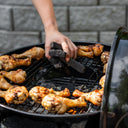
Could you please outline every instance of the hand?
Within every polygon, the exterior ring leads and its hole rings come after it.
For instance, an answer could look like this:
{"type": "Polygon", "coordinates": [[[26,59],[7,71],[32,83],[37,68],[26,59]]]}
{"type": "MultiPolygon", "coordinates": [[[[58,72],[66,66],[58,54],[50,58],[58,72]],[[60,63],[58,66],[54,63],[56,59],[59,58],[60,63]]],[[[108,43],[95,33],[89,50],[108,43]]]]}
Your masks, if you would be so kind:
{"type": "Polygon", "coordinates": [[[50,48],[51,50],[50,44],[53,42],[55,42],[61,45],[63,50],[63,51],[67,53],[66,56],[66,61],[69,61],[70,59],[71,58],[76,59],[77,55],[77,48],[73,42],[67,37],[65,36],[57,30],[48,30],[50,31],[46,31],[45,44],[45,56],[49,59],[50,59],[49,52],[50,48]]]}

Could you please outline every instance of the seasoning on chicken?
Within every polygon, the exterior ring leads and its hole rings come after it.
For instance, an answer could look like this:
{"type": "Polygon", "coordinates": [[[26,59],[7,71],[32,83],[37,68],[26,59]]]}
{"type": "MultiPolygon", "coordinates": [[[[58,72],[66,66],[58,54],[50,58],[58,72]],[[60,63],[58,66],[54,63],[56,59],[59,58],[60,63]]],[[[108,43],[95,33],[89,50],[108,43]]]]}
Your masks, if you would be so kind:
{"type": "Polygon", "coordinates": [[[104,75],[100,78],[99,85],[101,85],[102,88],[104,88],[105,81],[106,75],[104,75]]]}
{"type": "Polygon", "coordinates": [[[25,102],[28,97],[28,92],[26,88],[27,87],[21,86],[15,86],[17,85],[11,87],[6,91],[1,91],[0,89],[0,97],[4,98],[5,100],[8,104],[12,103],[17,104],[21,104],[25,102]]]}
{"type": "Polygon", "coordinates": [[[19,69],[15,71],[6,72],[8,71],[0,71],[0,74],[7,78],[13,82],[15,83],[19,83],[19,84],[24,82],[27,75],[26,72],[21,69],[19,69]]]}
{"type": "Polygon", "coordinates": [[[101,55],[101,54],[103,51],[104,46],[98,43],[99,44],[95,44],[92,48],[94,53],[94,56],[98,56],[101,55]]]}
{"type": "Polygon", "coordinates": [[[66,112],[69,108],[76,107],[86,107],[87,105],[87,104],[84,99],[85,98],[81,97],[77,99],[71,99],[58,96],[54,94],[50,94],[46,95],[43,99],[42,97],[42,101],[41,103],[43,107],[47,110],[52,113],[62,114],[66,112]]]}
{"type": "Polygon", "coordinates": [[[105,65],[104,63],[103,69],[103,73],[106,73],[108,63],[106,63],[105,65]]]}
{"type": "Polygon", "coordinates": [[[87,52],[84,51],[78,48],[78,52],[77,55],[83,57],[94,58],[94,54],[93,51],[87,52]]]}
{"type": "Polygon", "coordinates": [[[89,46],[81,45],[77,47],[83,51],[88,52],[92,51],[92,46],[94,45],[87,45],[89,46]]]}
{"type": "Polygon", "coordinates": [[[99,44],[85,46],[78,46],[78,56],[84,56],[90,58],[94,58],[94,56],[99,56],[103,51],[104,46],[98,43],[99,44]]]}
{"type": "Polygon", "coordinates": [[[0,89],[6,89],[6,90],[10,88],[12,85],[6,81],[2,75],[0,75],[0,89]]]}
{"type": "Polygon", "coordinates": [[[7,55],[2,55],[4,56],[0,56],[0,69],[4,69],[8,71],[8,70],[13,69],[19,66],[29,66],[31,63],[31,58],[21,59],[15,59],[11,56],[7,55]]]}
{"type": "Polygon", "coordinates": [[[86,93],[82,92],[77,89],[73,92],[73,96],[76,97],[84,97],[85,99],[86,100],[92,103],[97,106],[100,106],[101,105],[103,92],[104,89],[103,88],[99,90],[97,89],[91,92],[86,93]]]}
{"type": "Polygon", "coordinates": [[[97,89],[93,91],[86,93],[82,92],[77,89],[76,88],[72,95],[75,97],[79,97],[83,96],[85,99],[86,100],[92,103],[97,106],[100,106],[102,101],[102,99],[104,88],[105,81],[106,75],[105,75],[101,77],[99,83],[99,84],[102,88],[99,90],[97,89]]]}
{"type": "Polygon", "coordinates": [[[102,53],[101,56],[101,61],[104,63],[102,64],[106,64],[108,61],[110,52],[108,51],[106,51],[102,53]]]}
{"type": "Polygon", "coordinates": [[[42,58],[43,58],[44,54],[45,53],[43,48],[39,47],[34,47],[20,54],[13,54],[11,55],[15,58],[25,58],[26,57],[34,59],[39,60],[42,58]]]}
{"type": "Polygon", "coordinates": [[[70,92],[69,89],[65,88],[64,90],[60,91],[54,91],[52,88],[50,89],[44,87],[38,86],[33,87],[29,92],[29,95],[32,99],[33,100],[37,103],[41,103],[43,97],[50,93],[55,94],[62,97],[69,97],[70,96],[70,92]]]}

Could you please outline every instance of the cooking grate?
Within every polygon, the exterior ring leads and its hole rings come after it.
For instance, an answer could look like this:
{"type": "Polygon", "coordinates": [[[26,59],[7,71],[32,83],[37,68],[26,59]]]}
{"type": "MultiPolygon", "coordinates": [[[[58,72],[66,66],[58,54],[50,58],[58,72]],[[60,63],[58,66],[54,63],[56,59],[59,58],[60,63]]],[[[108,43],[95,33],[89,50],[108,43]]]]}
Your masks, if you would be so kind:
{"type": "MultiPolygon", "coordinates": [[[[100,57],[97,57],[93,59],[88,58],[84,57],[78,57],[77,60],[78,61],[87,67],[84,74],[81,74],[77,72],[71,68],[66,66],[66,65],[61,69],[55,69],[51,64],[46,58],[42,60],[39,61],[33,60],[32,64],[28,67],[19,67],[26,71],[27,75],[27,77],[26,81],[21,85],[25,85],[29,91],[33,86],[43,86],[48,88],[52,88],[58,91],[63,90],[61,89],[67,88],[71,91],[71,95],[74,90],[75,89],[79,89],[80,91],[87,92],[100,88],[99,84],[99,80],[103,74],[102,72],[103,70],[103,66],[100,60],[100,57]]],[[[43,116],[50,115],[54,115],[55,117],[55,114],[48,113],[48,111],[43,108],[40,104],[35,103],[29,98],[28,98],[25,103],[18,105],[10,104],[8,105],[2,98],[0,101],[0,105],[6,108],[11,108],[11,110],[16,111],[30,115],[43,116]]],[[[95,112],[99,111],[100,107],[95,106],[92,104],[88,102],[88,108],[73,108],[72,107],[73,111],[77,111],[75,115],[79,114],[95,112]]],[[[74,113],[65,112],[64,116],[71,115],[74,113]]],[[[110,47],[105,45],[104,50],[110,50],[110,47]]],[[[72,95],[70,98],[74,98],[72,95]]]]}

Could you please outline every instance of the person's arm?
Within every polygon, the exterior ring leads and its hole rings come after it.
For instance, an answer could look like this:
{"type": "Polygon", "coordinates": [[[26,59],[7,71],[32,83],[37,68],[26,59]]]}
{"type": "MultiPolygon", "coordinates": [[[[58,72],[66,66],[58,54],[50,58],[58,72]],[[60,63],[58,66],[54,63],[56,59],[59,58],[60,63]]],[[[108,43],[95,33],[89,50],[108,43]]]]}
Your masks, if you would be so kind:
{"type": "Polygon", "coordinates": [[[47,58],[50,58],[49,54],[50,46],[51,43],[54,42],[61,44],[61,45],[63,49],[67,54],[66,60],[68,61],[70,57],[75,59],[77,56],[77,48],[74,44],[69,38],[65,36],[61,33],[59,32],[56,19],[55,16],[54,10],[52,2],[52,0],[32,0],[41,18],[44,25],[45,33],[46,34],[45,41],[45,54],[47,58]]]}

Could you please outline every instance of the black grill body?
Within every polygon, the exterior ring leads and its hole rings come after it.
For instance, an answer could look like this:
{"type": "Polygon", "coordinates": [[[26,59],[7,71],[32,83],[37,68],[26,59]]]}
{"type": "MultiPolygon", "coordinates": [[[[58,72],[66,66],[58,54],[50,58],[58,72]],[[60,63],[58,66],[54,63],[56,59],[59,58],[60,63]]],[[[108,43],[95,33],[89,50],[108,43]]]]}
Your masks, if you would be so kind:
{"type": "MultiPolygon", "coordinates": [[[[100,59],[100,57],[96,57],[93,59],[88,58],[84,57],[78,57],[77,60],[78,61],[82,64],[86,66],[86,69],[84,74],[82,74],[69,67],[66,65],[60,69],[55,69],[53,65],[45,58],[44,59],[39,61],[33,60],[32,64],[28,67],[19,67],[17,68],[21,68],[26,71],[27,75],[27,79],[26,80],[22,85],[26,86],[29,91],[33,86],[44,86],[48,88],[52,88],[56,90],[61,90],[65,88],[66,87],[70,90],[71,94],[74,90],[74,89],[78,89],[84,92],[89,92],[96,89],[100,89],[99,82],[100,78],[104,75],[103,72],[103,65],[100,59]]],[[[48,113],[45,109],[44,110],[40,104],[38,104],[34,103],[29,97],[26,102],[20,105],[16,105],[12,104],[8,105],[2,98],[0,101],[0,105],[1,109],[3,109],[1,113],[2,113],[1,117],[8,116],[6,117],[11,116],[15,114],[21,117],[29,118],[33,119],[38,122],[39,120],[52,121],[57,122],[58,125],[62,124],[63,126],[65,121],[67,125],[68,124],[67,122],[77,122],[82,121],[87,122],[87,120],[91,120],[95,117],[99,117],[100,111],[100,107],[98,107],[90,103],[88,103],[88,108],[86,109],[81,109],[83,110],[76,108],[73,109],[77,111],[77,113],[73,115],[72,113],[66,113],[62,115],[48,113]]],[[[43,47],[44,49],[44,44],[37,44],[39,45],[34,45],[17,49],[7,53],[4,53],[10,55],[14,53],[21,53],[35,46],[43,47]]],[[[91,45],[96,43],[86,42],[73,42],[77,45],[91,45]]],[[[104,51],[110,51],[111,46],[107,45],[104,45],[104,51]]],[[[70,98],[75,98],[71,96],[70,98]]],[[[10,83],[13,84],[15,83],[10,83]]],[[[95,118],[98,119],[100,118],[95,118]]]]}

